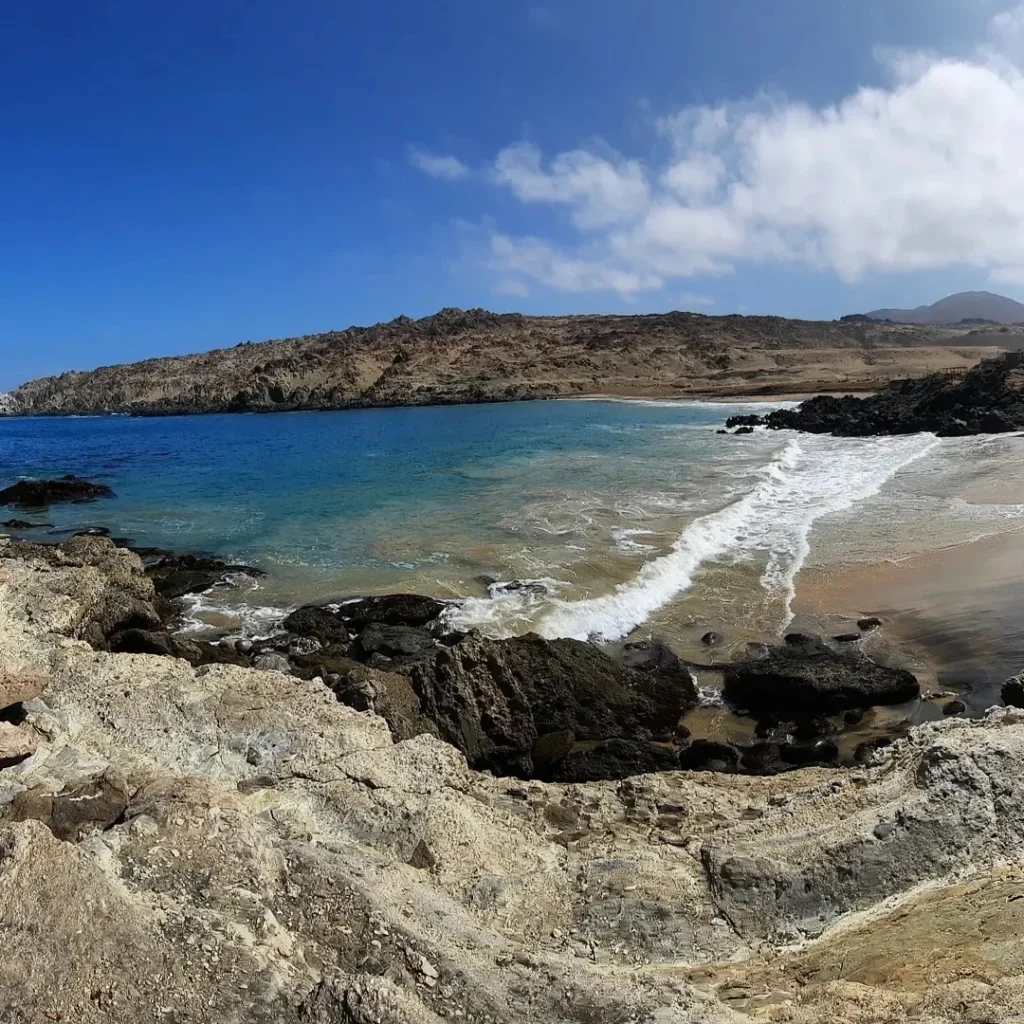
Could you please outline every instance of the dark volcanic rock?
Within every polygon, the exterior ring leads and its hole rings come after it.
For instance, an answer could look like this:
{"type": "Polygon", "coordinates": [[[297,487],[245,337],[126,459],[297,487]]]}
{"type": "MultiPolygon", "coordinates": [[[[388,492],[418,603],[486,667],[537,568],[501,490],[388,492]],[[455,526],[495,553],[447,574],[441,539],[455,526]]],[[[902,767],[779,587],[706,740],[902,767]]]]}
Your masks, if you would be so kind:
{"type": "Polygon", "coordinates": [[[396,594],[356,599],[335,604],[303,606],[284,619],[284,628],[294,634],[317,639],[325,646],[346,642],[371,625],[419,628],[435,624],[447,606],[445,602],[417,595],[396,594]]]}
{"type": "Polygon", "coordinates": [[[34,529],[49,528],[51,524],[45,523],[36,523],[15,518],[5,521],[1,524],[4,528],[21,530],[30,529],[34,529]]]}
{"type": "Polygon", "coordinates": [[[724,695],[734,706],[761,717],[767,714],[799,719],[877,705],[899,704],[920,696],[920,688],[916,679],[909,671],[880,666],[856,650],[834,651],[818,639],[795,634],[787,637],[785,645],[765,648],[762,656],[727,666],[724,678],[724,695]]]}
{"type": "Polygon", "coordinates": [[[1007,680],[1002,684],[1001,691],[1001,696],[1004,703],[1011,706],[1024,708],[1024,672],[1007,680]]]}
{"type": "Polygon", "coordinates": [[[966,705],[962,700],[954,699],[944,705],[942,711],[945,716],[951,716],[965,713],[967,709],[966,705]]]}
{"type": "Polygon", "coordinates": [[[225,583],[232,574],[243,574],[254,577],[264,576],[263,571],[250,566],[231,564],[219,558],[195,555],[179,555],[167,554],[146,567],[146,574],[153,582],[158,593],[168,601],[194,593],[200,593],[225,583]]]}
{"type": "MultiPolygon", "coordinates": [[[[687,692],[696,692],[694,678],[687,667],[667,644],[659,640],[650,640],[627,644],[621,659],[625,667],[641,672],[650,678],[655,679],[670,687],[678,687],[687,692]]],[[[665,721],[661,729],[654,730],[655,739],[669,740],[678,735],[678,723],[674,721],[665,721]]]]}
{"type": "Polygon", "coordinates": [[[93,483],[69,474],[61,478],[53,480],[22,480],[0,491],[0,503],[25,508],[43,508],[55,503],[84,503],[94,501],[102,497],[114,497],[114,492],[105,485],[93,483]]]}
{"type": "Polygon", "coordinates": [[[338,613],[325,606],[308,605],[300,608],[286,617],[283,622],[284,628],[296,635],[318,639],[325,647],[340,644],[347,644],[351,637],[351,632],[347,623],[338,613]]]}
{"type": "Polygon", "coordinates": [[[861,618],[857,622],[858,628],[862,631],[868,631],[876,629],[882,625],[882,620],[875,616],[861,618]]]}
{"type": "Polygon", "coordinates": [[[538,774],[546,781],[573,783],[612,779],[621,779],[643,774],[672,770],[678,767],[678,756],[674,750],[652,743],[639,742],[623,739],[610,739],[589,749],[573,752],[563,759],[549,772],[538,774]]]}
{"type": "Polygon", "coordinates": [[[347,621],[355,632],[371,624],[395,626],[423,627],[437,620],[446,607],[446,603],[432,598],[407,594],[393,594],[364,598],[338,605],[338,615],[347,621]]]}
{"type": "Polygon", "coordinates": [[[111,638],[107,648],[113,653],[150,654],[183,659],[194,666],[210,664],[231,664],[245,667],[251,665],[251,660],[231,646],[203,641],[191,641],[167,632],[139,629],[128,629],[111,638]]]}
{"type": "MultiPolygon", "coordinates": [[[[895,381],[878,393],[866,398],[818,396],[802,403],[798,408],[776,410],[757,421],[773,429],[790,429],[843,436],[897,435],[926,431],[943,436],[959,436],[983,433],[1000,433],[1024,430],[1024,381],[1014,371],[1016,363],[1012,357],[984,360],[958,380],[947,374],[935,374],[921,378],[895,381]]],[[[735,416],[726,422],[728,427],[741,421],[735,416]]]]}
{"type": "Polygon", "coordinates": [[[348,656],[357,661],[368,661],[375,655],[395,661],[409,661],[419,659],[429,655],[436,646],[436,640],[426,628],[400,625],[388,625],[381,623],[371,623],[360,634],[349,650],[348,656]]]}
{"type": "MultiPolygon", "coordinates": [[[[654,735],[672,730],[681,716],[697,704],[697,691],[690,676],[666,670],[645,671],[620,665],[595,646],[575,640],[546,640],[533,634],[496,641],[471,632],[450,647],[442,646],[408,671],[418,698],[420,713],[436,725],[440,737],[463,750],[472,766],[530,778],[534,775],[533,750],[540,737],[562,731],[571,732],[578,743],[619,739],[644,744],[654,735]]],[[[575,777],[597,764],[593,759],[576,762],[575,777]]],[[[622,750],[614,747],[609,756],[622,761],[622,750]]],[[[599,777],[610,777],[603,768],[599,777]]]]}

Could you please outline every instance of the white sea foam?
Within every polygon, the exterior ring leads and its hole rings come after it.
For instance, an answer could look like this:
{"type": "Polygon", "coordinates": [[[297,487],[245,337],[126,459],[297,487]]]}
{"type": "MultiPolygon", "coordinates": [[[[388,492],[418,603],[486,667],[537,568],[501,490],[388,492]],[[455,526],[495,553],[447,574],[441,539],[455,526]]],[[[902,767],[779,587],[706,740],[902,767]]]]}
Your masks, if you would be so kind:
{"type": "Polygon", "coordinates": [[[541,608],[487,608],[484,602],[469,602],[458,615],[462,623],[488,629],[528,617],[543,636],[611,641],[623,637],[691,586],[699,570],[712,561],[765,562],[761,585],[782,599],[788,614],[796,577],[809,554],[811,529],[820,517],[844,510],[876,494],[895,474],[940,443],[931,435],[853,440],[806,436],[788,438],[762,470],[753,486],[725,507],[695,519],[683,530],[669,553],[646,563],[635,578],[606,595],[574,601],[550,600],[541,608]]]}

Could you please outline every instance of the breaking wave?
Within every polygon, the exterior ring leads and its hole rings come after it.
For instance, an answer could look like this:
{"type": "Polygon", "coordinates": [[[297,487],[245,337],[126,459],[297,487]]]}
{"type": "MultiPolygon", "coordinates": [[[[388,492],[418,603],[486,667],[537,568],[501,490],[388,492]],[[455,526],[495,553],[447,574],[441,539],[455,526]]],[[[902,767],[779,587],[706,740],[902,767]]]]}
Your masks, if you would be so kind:
{"type": "Polygon", "coordinates": [[[541,636],[614,641],[625,636],[692,585],[698,571],[712,561],[765,563],[761,583],[767,591],[783,596],[787,613],[794,593],[794,581],[810,551],[810,534],[816,521],[873,496],[897,473],[940,443],[932,434],[864,440],[813,436],[790,437],[759,472],[753,487],[728,505],[688,523],[668,553],[645,563],[635,578],[605,595],[573,601],[529,595],[530,607],[513,607],[517,595],[503,595],[499,608],[493,600],[469,600],[454,616],[458,625],[501,630],[501,623],[528,616],[541,636]]]}

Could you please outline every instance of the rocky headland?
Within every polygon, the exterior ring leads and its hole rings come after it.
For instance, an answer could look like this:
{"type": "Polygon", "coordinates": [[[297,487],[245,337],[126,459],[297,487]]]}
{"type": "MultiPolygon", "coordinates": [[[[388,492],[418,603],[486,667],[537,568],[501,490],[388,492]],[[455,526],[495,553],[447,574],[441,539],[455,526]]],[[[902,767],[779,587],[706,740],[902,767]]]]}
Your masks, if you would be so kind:
{"type": "Polygon", "coordinates": [[[748,396],[878,389],[896,378],[973,365],[980,357],[1020,345],[1024,327],[1008,326],[979,330],[972,326],[798,321],[776,317],[710,316],[680,312],[634,316],[528,316],[446,308],[418,321],[404,316],[375,326],[237,346],[200,354],[157,359],[33,380],[12,391],[0,406],[0,414],[53,415],[126,413],[135,415],[316,410],[484,402],[593,395],[648,397],[748,396]]]}
{"type": "MultiPolygon", "coordinates": [[[[38,1020],[412,1024],[442,1021],[701,1024],[1011,1020],[1024,1002],[1024,900],[1024,711],[1006,708],[918,727],[842,767],[831,763],[754,775],[736,772],[728,746],[711,757],[684,734],[696,696],[687,668],[662,645],[642,642],[616,658],[589,645],[527,638],[501,642],[444,628],[444,605],[407,594],[298,610],[271,644],[196,644],[173,635],[159,600],[245,569],[210,560],[139,555],[99,536],[82,536],[57,546],[0,540],[0,745],[0,1018],[18,1023],[38,1020]],[[114,650],[141,635],[168,642],[159,655],[114,650]],[[706,770],[683,770],[694,747],[706,770]]],[[[770,735],[787,716],[827,718],[868,702],[915,699],[909,679],[830,643],[796,635],[733,666],[730,688],[770,735]],[[805,709],[785,705],[790,680],[818,703],[805,709]]]]}
{"type": "Polygon", "coordinates": [[[1024,431],[1024,354],[1013,353],[981,361],[976,367],[964,372],[930,374],[920,378],[895,381],[876,394],[866,397],[820,395],[803,402],[796,409],[779,409],[765,416],[745,415],[730,417],[726,426],[745,431],[759,425],[774,429],[789,429],[851,437],[931,432],[944,437],[1024,431]]]}

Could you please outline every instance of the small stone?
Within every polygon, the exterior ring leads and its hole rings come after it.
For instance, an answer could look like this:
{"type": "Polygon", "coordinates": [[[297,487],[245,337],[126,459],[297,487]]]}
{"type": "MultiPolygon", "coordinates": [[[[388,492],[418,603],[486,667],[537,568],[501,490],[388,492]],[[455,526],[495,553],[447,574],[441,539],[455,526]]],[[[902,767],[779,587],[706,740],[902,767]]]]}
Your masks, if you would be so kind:
{"type": "Polygon", "coordinates": [[[267,652],[256,657],[253,662],[253,666],[258,669],[266,671],[277,671],[286,673],[290,673],[291,669],[291,664],[285,656],[275,652],[267,652]]]}
{"type": "Polygon", "coordinates": [[[553,939],[560,940],[563,938],[563,933],[559,928],[554,928],[551,932],[551,936],[553,939]]]}
{"type": "Polygon", "coordinates": [[[251,640],[244,638],[235,641],[235,650],[241,654],[246,655],[252,652],[253,648],[253,644],[251,640]]]}
{"type": "Polygon", "coordinates": [[[875,616],[861,618],[857,622],[858,628],[862,631],[869,631],[877,628],[882,625],[882,620],[875,616]]]}
{"type": "Polygon", "coordinates": [[[706,646],[713,647],[720,646],[723,640],[721,635],[713,631],[708,631],[701,638],[701,643],[706,646]]]}
{"type": "Polygon", "coordinates": [[[961,714],[965,713],[967,709],[966,705],[962,700],[954,699],[945,704],[942,710],[944,715],[949,716],[961,714]]]}
{"type": "Polygon", "coordinates": [[[884,840],[891,836],[895,830],[895,825],[891,822],[880,822],[874,828],[873,833],[876,839],[880,840],[884,840]]]}
{"type": "Polygon", "coordinates": [[[418,968],[420,973],[426,978],[436,980],[439,978],[439,972],[427,958],[421,954],[418,959],[418,968]]]}

